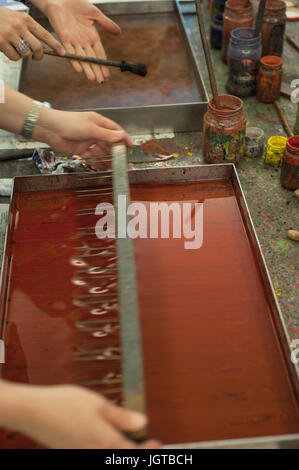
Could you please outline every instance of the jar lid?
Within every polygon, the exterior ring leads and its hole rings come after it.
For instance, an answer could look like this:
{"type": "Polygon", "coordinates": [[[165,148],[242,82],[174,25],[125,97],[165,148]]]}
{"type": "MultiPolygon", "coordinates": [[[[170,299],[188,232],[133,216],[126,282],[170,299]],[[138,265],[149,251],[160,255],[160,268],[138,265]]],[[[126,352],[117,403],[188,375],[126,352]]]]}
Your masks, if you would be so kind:
{"type": "Polygon", "coordinates": [[[223,23],[223,15],[222,13],[219,13],[215,14],[212,18],[212,22],[217,23],[215,24],[222,25],[223,23]]]}
{"type": "Polygon", "coordinates": [[[219,97],[221,108],[221,109],[216,108],[213,98],[209,100],[208,105],[209,110],[218,115],[219,116],[226,117],[230,117],[238,113],[243,110],[243,101],[239,98],[235,96],[226,94],[220,94],[219,97]]]}
{"type": "Polygon", "coordinates": [[[282,59],[280,57],[276,56],[265,56],[261,58],[261,61],[260,61],[263,66],[270,69],[278,69],[282,67],[283,63],[282,59]]]}
{"type": "Polygon", "coordinates": [[[280,10],[283,12],[287,11],[286,10],[286,2],[282,0],[267,0],[266,3],[265,7],[265,11],[274,12],[279,12],[280,10]]]}
{"type": "Polygon", "coordinates": [[[285,146],[286,148],[287,140],[288,140],[286,137],[282,136],[273,136],[268,139],[268,145],[272,147],[274,149],[280,151],[284,150],[285,146]]]}
{"type": "Polygon", "coordinates": [[[299,154],[299,135],[297,135],[290,137],[287,141],[287,147],[290,152],[297,154],[299,154]]]}
{"type": "Polygon", "coordinates": [[[246,139],[247,137],[248,141],[252,141],[257,140],[264,139],[265,135],[263,129],[256,127],[247,127],[246,132],[246,139]]]}
{"type": "Polygon", "coordinates": [[[252,13],[252,4],[244,0],[228,0],[225,5],[225,12],[229,11],[233,13],[240,14],[248,14],[252,13]]]}
{"type": "Polygon", "coordinates": [[[231,33],[230,41],[235,44],[241,46],[253,46],[258,45],[261,40],[261,33],[259,33],[259,36],[255,36],[255,29],[253,28],[236,28],[238,29],[234,29],[231,33]]]}

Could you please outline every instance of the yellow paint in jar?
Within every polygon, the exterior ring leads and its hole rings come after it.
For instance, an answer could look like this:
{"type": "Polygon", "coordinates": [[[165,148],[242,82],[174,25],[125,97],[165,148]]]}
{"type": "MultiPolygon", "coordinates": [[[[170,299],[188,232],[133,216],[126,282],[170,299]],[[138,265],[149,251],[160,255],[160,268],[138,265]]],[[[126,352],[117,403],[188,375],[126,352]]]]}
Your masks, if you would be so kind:
{"type": "Polygon", "coordinates": [[[270,165],[275,168],[279,168],[281,166],[284,152],[286,146],[287,140],[287,138],[283,136],[273,136],[268,139],[267,147],[265,157],[265,163],[270,165]]]}

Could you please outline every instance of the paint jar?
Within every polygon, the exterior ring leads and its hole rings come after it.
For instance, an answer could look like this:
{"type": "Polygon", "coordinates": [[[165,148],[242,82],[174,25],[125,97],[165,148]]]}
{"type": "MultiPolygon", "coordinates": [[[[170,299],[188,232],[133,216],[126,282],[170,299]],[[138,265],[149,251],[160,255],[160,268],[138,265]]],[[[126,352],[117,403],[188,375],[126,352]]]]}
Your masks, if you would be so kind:
{"type": "Polygon", "coordinates": [[[256,89],[256,77],[261,56],[261,35],[255,36],[253,28],[239,28],[232,31],[228,51],[228,58],[229,74],[226,88],[229,93],[241,97],[246,97],[254,94],[256,89]]]}
{"type": "Polygon", "coordinates": [[[287,138],[283,136],[273,136],[268,140],[265,158],[265,163],[270,165],[275,168],[279,168],[281,166],[284,152],[285,148],[286,148],[287,138]]]}
{"type": "Polygon", "coordinates": [[[281,183],[285,188],[295,190],[299,188],[299,135],[296,135],[289,138],[287,142],[286,148],[284,153],[281,171],[281,183]]]}
{"type": "Polygon", "coordinates": [[[299,135],[299,102],[297,105],[297,112],[296,119],[294,127],[294,133],[295,135],[299,135]]]}
{"type": "Polygon", "coordinates": [[[265,135],[263,130],[259,128],[255,127],[249,127],[246,129],[245,140],[245,156],[248,157],[253,158],[257,158],[262,157],[264,153],[265,139],[265,135]]]}
{"type": "Polygon", "coordinates": [[[225,5],[223,16],[223,36],[222,43],[221,58],[224,63],[227,63],[227,51],[231,34],[234,29],[244,27],[252,27],[253,25],[254,19],[251,5],[245,0],[228,0],[225,5]]]}
{"type": "Polygon", "coordinates": [[[282,77],[282,65],[283,63],[281,58],[276,56],[264,56],[261,60],[257,77],[257,81],[256,96],[258,100],[264,103],[272,103],[280,98],[280,92],[282,77]]]}
{"type": "Polygon", "coordinates": [[[246,118],[243,112],[243,102],[238,97],[223,94],[219,96],[221,109],[216,109],[213,98],[208,102],[208,109],[204,117],[203,141],[204,145],[204,159],[209,163],[234,163],[238,162],[244,153],[246,118]]]}
{"type": "Polygon", "coordinates": [[[286,22],[286,2],[279,0],[267,0],[265,8],[261,32],[262,34],[262,55],[265,56],[272,55],[281,57],[283,50],[283,45],[286,22]]]}
{"type": "Polygon", "coordinates": [[[210,31],[210,39],[211,47],[215,49],[221,49],[222,45],[223,22],[223,16],[220,12],[212,17],[210,31]]]}

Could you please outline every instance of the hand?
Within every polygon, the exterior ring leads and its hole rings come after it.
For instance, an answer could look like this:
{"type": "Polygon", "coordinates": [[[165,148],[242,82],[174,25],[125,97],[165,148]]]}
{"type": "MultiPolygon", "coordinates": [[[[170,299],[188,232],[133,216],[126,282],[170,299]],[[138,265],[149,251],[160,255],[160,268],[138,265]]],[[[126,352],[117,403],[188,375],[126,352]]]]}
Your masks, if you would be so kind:
{"type": "Polygon", "coordinates": [[[60,55],[64,55],[65,52],[63,47],[54,37],[27,14],[13,11],[7,8],[0,7],[0,49],[10,60],[17,61],[22,57],[30,56],[33,52],[33,58],[37,60],[41,60],[43,56],[43,46],[41,41],[47,44],[52,49],[60,55]],[[23,40],[28,40],[32,50],[25,54],[20,54],[17,50],[18,44],[23,40]]]}
{"type": "Polygon", "coordinates": [[[129,136],[121,127],[111,120],[100,115],[94,112],[73,112],[59,111],[54,109],[44,108],[41,112],[33,133],[33,138],[38,141],[47,143],[56,151],[67,154],[76,154],[83,157],[96,156],[103,156],[111,154],[111,144],[117,142],[124,141],[129,148],[133,145],[129,136]]]}
{"type": "MultiPolygon", "coordinates": [[[[86,0],[47,0],[44,10],[50,21],[53,28],[59,37],[67,52],[74,53],[78,55],[95,57],[100,58],[107,58],[98,32],[95,25],[96,23],[109,32],[116,35],[121,33],[120,27],[107,17],[97,8],[86,0]]],[[[96,80],[101,84],[109,75],[109,71],[107,67],[94,64],[80,63],[77,61],[72,61],[72,65],[77,72],[85,71],[86,77],[90,80],[96,80]]]]}
{"type": "Polygon", "coordinates": [[[15,425],[15,430],[25,434],[36,441],[50,448],[71,449],[133,449],[138,448],[147,449],[160,447],[159,441],[149,440],[139,446],[125,437],[122,433],[128,431],[136,431],[143,428],[146,423],[146,418],[141,414],[116,406],[102,396],[82,388],[75,386],[30,387],[23,386],[27,395],[27,401],[29,409],[15,425]]]}

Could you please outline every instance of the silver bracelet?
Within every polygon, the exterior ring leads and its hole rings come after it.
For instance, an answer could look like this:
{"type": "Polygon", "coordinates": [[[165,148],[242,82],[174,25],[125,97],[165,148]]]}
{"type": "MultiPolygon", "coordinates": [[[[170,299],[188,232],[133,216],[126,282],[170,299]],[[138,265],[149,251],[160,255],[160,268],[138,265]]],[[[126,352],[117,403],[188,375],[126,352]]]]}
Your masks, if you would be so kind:
{"type": "Polygon", "coordinates": [[[23,128],[22,129],[21,134],[24,138],[29,139],[31,138],[33,131],[34,128],[37,122],[39,115],[41,111],[44,106],[44,104],[38,101],[33,101],[31,108],[24,122],[23,128]]]}

